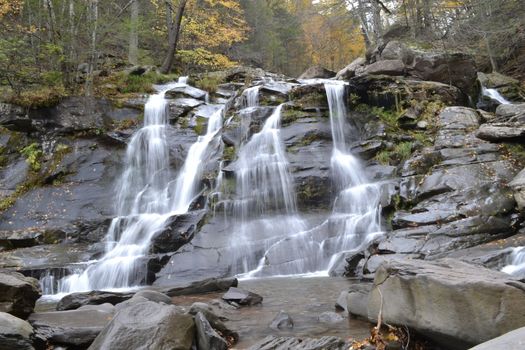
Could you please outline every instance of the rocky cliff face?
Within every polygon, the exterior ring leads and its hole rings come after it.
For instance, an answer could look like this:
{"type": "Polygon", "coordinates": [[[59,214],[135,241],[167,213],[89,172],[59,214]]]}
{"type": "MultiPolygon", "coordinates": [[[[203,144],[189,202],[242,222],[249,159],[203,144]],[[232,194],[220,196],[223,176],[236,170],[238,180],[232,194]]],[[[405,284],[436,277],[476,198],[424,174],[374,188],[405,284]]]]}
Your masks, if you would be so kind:
{"type": "MultiPolygon", "coordinates": [[[[496,114],[471,108],[468,97],[476,88],[476,72],[469,57],[420,54],[390,43],[367,60],[356,61],[337,74],[338,79],[347,79],[346,100],[353,129],[351,152],[361,158],[369,178],[381,185],[382,234],[358,252],[349,252],[332,267],[330,274],[372,278],[384,262],[407,259],[433,260],[444,257],[452,257],[498,269],[503,266],[510,251],[505,247],[525,244],[522,228],[523,188],[521,178],[513,179],[524,165],[523,132],[524,104],[498,108],[496,114]]],[[[0,266],[39,278],[52,274],[58,277],[71,272],[73,264],[90,260],[102,255],[105,234],[114,210],[114,185],[121,171],[126,141],[141,122],[144,99],[133,100],[118,108],[101,99],[68,98],[52,109],[26,111],[11,105],[0,105],[0,163],[0,193],[2,197],[0,223],[0,266]]],[[[149,272],[146,282],[163,286],[235,274],[232,262],[230,206],[236,187],[235,168],[241,146],[260,130],[276,106],[283,103],[281,134],[297,198],[299,213],[311,227],[333,231],[329,225],[321,225],[331,211],[335,195],[330,160],[333,146],[326,94],[322,82],[288,80],[257,70],[239,70],[224,76],[224,83],[207,99],[204,91],[189,87],[168,93],[171,126],[169,130],[170,163],[175,171],[180,169],[191,145],[206,129],[207,120],[220,104],[228,104],[221,139],[208,157],[201,184],[202,192],[188,214],[173,217],[166,229],[155,238],[145,265],[149,272]],[[259,105],[245,110],[242,91],[252,85],[259,86],[259,105]],[[218,183],[219,169],[223,175],[218,183]]],[[[291,257],[273,256],[269,261],[284,265],[291,257]]],[[[266,248],[261,245],[255,252],[262,256],[266,248]]],[[[313,69],[308,78],[317,78],[313,69]]]]}

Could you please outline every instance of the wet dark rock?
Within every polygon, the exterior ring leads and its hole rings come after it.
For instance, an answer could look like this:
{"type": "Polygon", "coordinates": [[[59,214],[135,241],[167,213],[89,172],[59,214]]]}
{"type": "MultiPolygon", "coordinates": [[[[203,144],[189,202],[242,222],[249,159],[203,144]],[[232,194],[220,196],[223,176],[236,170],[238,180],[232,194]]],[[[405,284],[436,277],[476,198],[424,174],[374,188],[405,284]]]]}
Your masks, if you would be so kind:
{"type": "Polygon", "coordinates": [[[500,336],[478,345],[469,350],[492,350],[496,349],[515,350],[522,350],[525,346],[525,327],[521,327],[500,336]]]}
{"type": "Polygon", "coordinates": [[[118,175],[118,168],[123,155],[123,150],[113,145],[107,145],[94,138],[77,138],[68,147],[72,150],[63,156],[61,162],[56,167],[55,174],[61,173],[60,180],[55,185],[37,186],[17,198],[16,203],[0,215],[0,230],[14,230],[35,227],[42,229],[50,229],[63,230],[71,228],[70,235],[75,231],[74,227],[81,222],[98,222],[105,226],[105,220],[113,215],[114,191],[114,180],[118,175]]]}
{"type": "Polygon", "coordinates": [[[384,323],[405,325],[452,349],[462,349],[490,339],[521,326],[525,320],[525,284],[505,274],[455,260],[447,259],[431,262],[416,260],[407,260],[391,259],[380,267],[375,275],[374,287],[369,297],[368,306],[368,316],[372,321],[377,317],[382,299],[384,300],[382,313],[384,323]],[[438,307],[441,312],[435,312],[438,307]],[[381,296],[378,291],[379,287],[381,291],[381,296]]]}
{"type": "Polygon", "coordinates": [[[76,293],[72,293],[62,298],[58,303],[56,307],[56,310],[60,311],[77,309],[82,306],[89,305],[99,305],[107,303],[115,305],[129,299],[133,297],[134,293],[121,293],[101,291],[92,291],[90,292],[76,293]]]}
{"type": "Polygon", "coordinates": [[[77,310],[49,312],[40,312],[31,314],[28,321],[31,323],[35,330],[36,334],[45,339],[51,344],[56,345],[87,348],[109,322],[114,314],[114,306],[107,304],[92,306],[84,306],[77,310]]]}
{"type": "Polygon", "coordinates": [[[213,292],[218,292],[227,290],[232,287],[236,287],[238,284],[237,278],[225,278],[223,279],[211,278],[201,281],[193,282],[186,285],[177,286],[163,289],[162,292],[169,296],[187,295],[194,294],[199,294],[213,292]]]}
{"type": "Polygon", "coordinates": [[[180,98],[191,98],[200,100],[204,100],[207,94],[207,92],[194,87],[192,87],[188,85],[186,85],[182,86],[176,87],[166,92],[166,97],[175,99],[180,98]]]}
{"type": "Polygon", "coordinates": [[[251,350],[286,350],[290,349],[301,350],[342,350],[347,348],[348,344],[343,340],[336,337],[326,336],[318,339],[312,338],[302,338],[284,337],[268,336],[253,346],[248,349],[251,350]]]}
{"type": "Polygon", "coordinates": [[[27,277],[17,272],[5,270],[0,270],[0,312],[6,312],[23,319],[27,318],[28,315],[33,312],[36,300],[41,297],[41,292],[38,280],[30,277],[27,277]]]}
{"type": "Polygon", "coordinates": [[[36,130],[31,119],[28,114],[22,107],[10,104],[0,103],[0,125],[12,131],[29,132],[36,130]]]}
{"type": "Polygon", "coordinates": [[[175,306],[156,303],[149,301],[145,301],[129,305],[119,310],[90,346],[89,350],[105,349],[126,350],[143,347],[146,348],[164,350],[187,350],[191,349],[195,332],[195,324],[191,315],[180,314],[175,306]]]}
{"type": "Polygon", "coordinates": [[[21,230],[7,231],[0,231],[0,246],[9,249],[29,247],[42,243],[44,234],[40,230],[34,229],[21,230]]]}
{"type": "Polygon", "coordinates": [[[225,339],[220,336],[212,327],[206,318],[201,312],[197,312],[194,318],[195,322],[196,329],[197,349],[200,350],[225,350],[228,348],[228,344],[225,339]]]}
{"type": "Polygon", "coordinates": [[[383,75],[403,76],[406,70],[405,65],[402,60],[396,59],[386,60],[378,61],[369,65],[365,67],[365,73],[372,75],[380,75],[385,74],[383,75]]]}
{"type": "Polygon", "coordinates": [[[338,72],[336,76],[336,79],[341,80],[348,80],[355,76],[357,70],[365,65],[366,61],[367,60],[363,57],[359,57],[347,66],[338,72]]]}
{"type": "Polygon", "coordinates": [[[263,297],[255,293],[247,291],[234,287],[230,287],[228,291],[222,296],[222,299],[229,302],[234,302],[242,306],[251,306],[261,304],[263,300],[263,297]]]}
{"type": "Polygon", "coordinates": [[[269,327],[274,330],[279,330],[292,329],[294,326],[294,322],[291,316],[287,313],[281,310],[275,317],[272,321],[269,327]]]}
{"type": "Polygon", "coordinates": [[[165,226],[165,229],[154,237],[152,241],[152,252],[157,253],[163,253],[174,252],[187,243],[193,238],[195,234],[202,225],[204,221],[206,213],[206,210],[199,210],[197,211],[191,211],[185,214],[179,215],[175,215],[169,218],[165,226]]]}
{"type": "Polygon", "coordinates": [[[304,72],[300,75],[298,79],[306,79],[325,78],[330,78],[335,77],[336,73],[325,68],[320,66],[314,66],[309,68],[304,72]]]}
{"type": "Polygon", "coordinates": [[[34,350],[33,341],[33,337],[34,331],[32,326],[28,322],[7,313],[0,312],[0,350],[11,350],[15,349],[20,350],[34,350]]]}

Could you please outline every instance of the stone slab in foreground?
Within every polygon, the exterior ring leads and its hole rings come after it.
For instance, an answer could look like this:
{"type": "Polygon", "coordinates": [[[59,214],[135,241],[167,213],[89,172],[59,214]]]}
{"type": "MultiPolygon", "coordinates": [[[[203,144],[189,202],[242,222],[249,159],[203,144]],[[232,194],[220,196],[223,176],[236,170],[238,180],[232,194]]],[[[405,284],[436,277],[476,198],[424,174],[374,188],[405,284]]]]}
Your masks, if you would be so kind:
{"type": "Polygon", "coordinates": [[[383,299],[383,322],[391,324],[405,325],[452,349],[463,349],[486,341],[525,325],[525,284],[517,279],[503,273],[452,259],[445,259],[432,262],[419,260],[410,260],[392,259],[381,265],[375,275],[374,285],[368,299],[367,317],[372,320],[377,319],[382,299],[383,299]]]}

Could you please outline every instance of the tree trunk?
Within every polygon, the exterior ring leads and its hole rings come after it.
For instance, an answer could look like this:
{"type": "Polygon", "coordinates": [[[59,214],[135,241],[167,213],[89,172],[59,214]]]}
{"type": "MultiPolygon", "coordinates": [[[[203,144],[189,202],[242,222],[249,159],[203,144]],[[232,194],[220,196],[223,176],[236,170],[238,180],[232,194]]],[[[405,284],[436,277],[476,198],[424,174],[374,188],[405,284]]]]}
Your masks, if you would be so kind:
{"type": "Polygon", "coordinates": [[[138,65],[138,40],[139,42],[138,33],[139,6],[139,0],[134,0],[131,5],[131,26],[130,31],[129,44],[128,59],[130,64],[134,65],[138,65]]]}
{"type": "Polygon", "coordinates": [[[486,44],[487,53],[489,57],[491,65],[492,71],[493,72],[497,72],[498,70],[497,64],[493,54],[489,39],[487,34],[484,35],[485,46],[486,44]]]}
{"type": "Polygon", "coordinates": [[[98,0],[90,0],[89,7],[89,11],[91,22],[92,28],[91,37],[90,60],[86,79],[85,90],[85,94],[90,97],[93,93],[93,72],[94,72],[97,59],[96,45],[97,41],[98,19],[98,0]]]}
{"type": "Polygon", "coordinates": [[[165,59],[160,70],[161,73],[166,74],[170,72],[172,68],[174,60],[180,33],[182,19],[187,1],[188,0],[180,0],[175,20],[175,22],[173,21],[171,5],[168,1],[167,3],[168,11],[167,10],[168,32],[168,51],[165,59]]]}
{"type": "Polygon", "coordinates": [[[55,43],[56,27],[56,18],[52,0],[45,0],[45,6],[47,10],[48,14],[48,26],[49,36],[50,42],[55,43]]]}

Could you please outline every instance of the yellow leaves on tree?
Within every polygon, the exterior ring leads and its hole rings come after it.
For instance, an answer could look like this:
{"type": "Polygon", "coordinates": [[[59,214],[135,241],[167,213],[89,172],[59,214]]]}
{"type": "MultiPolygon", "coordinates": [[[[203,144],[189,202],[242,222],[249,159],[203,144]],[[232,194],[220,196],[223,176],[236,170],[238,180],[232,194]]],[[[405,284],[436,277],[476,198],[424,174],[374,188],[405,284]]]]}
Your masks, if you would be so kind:
{"type": "Polygon", "coordinates": [[[23,0],[0,0],[0,19],[7,15],[16,15],[20,13],[23,7],[23,0]]]}
{"type": "Polygon", "coordinates": [[[334,70],[340,69],[357,57],[361,56],[365,50],[365,45],[364,40],[359,28],[350,19],[343,17],[329,15],[321,13],[317,13],[308,17],[303,23],[303,28],[307,53],[312,63],[334,70]]]}
{"type": "Polygon", "coordinates": [[[190,2],[188,8],[183,28],[183,34],[181,43],[184,48],[204,47],[209,50],[220,49],[226,49],[234,43],[244,40],[247,29],[246,24],[243,18],[243,12],[238,1],[230,0],[202,0],[198,6],[195,2],[190,2]]]}

